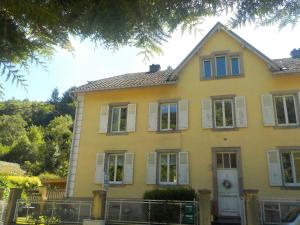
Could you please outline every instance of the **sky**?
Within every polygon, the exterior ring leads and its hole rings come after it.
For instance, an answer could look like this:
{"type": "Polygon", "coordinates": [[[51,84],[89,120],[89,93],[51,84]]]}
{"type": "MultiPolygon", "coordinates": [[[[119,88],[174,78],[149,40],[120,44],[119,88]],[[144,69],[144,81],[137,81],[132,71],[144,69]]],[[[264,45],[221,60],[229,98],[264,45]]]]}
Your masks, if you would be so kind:
{"type": "MultiPolygon", "coordinates": [[[[28,86],[27,91],[9,82],[5,82],[4,76],[0,81],[3,85],[5,89],[5,93],[4,100],[13,98],[18,99],[25,99],[41,101],[45,101],[50,98],[52,90],[57,87],[61,93],[73,86],[79,86],[91,81],[127,73],[134,72],[148,71],[150,64],[160,64],[162,69],[166,69],[169,66],[175,68],[218,21],[226,25],[229,16],[206,18],[200,25],[196,34],[187,32],[182,35],[180,30],[176,31],[167,42],[162,45],[163,55],[155,56],[145,63],[142,56],[138,55],[141,50],[128,46],[115,51],[105,49],[100,46],[96,47],[91,41],[87,40],[81,42],[78,38],[72,37],[71,42],[75,50],[73,54],[59,48],[50,61],[46,61],[47,70],[41,67],[34,65],[30,66],[29,71],[24,73],[28,86]]],[[[240,28],[232,30],[266,55],[272,59],[290,57],[291,50],[295,48],[300,48],[300,24],[294,27],[288,26],[279,31],[278,26],[260,27],[248,24],[240,28]]]]}

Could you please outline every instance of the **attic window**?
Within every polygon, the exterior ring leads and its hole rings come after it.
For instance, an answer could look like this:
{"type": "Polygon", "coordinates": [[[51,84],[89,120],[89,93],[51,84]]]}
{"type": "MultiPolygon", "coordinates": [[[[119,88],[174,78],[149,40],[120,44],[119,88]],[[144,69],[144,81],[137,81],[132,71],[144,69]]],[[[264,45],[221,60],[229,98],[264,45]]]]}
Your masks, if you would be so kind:
{"type": "Polygon", "coordinates": [[[218,77],[222,77],[227,75],[226,56],[216,56],[215,60],[216,66],[216,76],[218,77]]]}

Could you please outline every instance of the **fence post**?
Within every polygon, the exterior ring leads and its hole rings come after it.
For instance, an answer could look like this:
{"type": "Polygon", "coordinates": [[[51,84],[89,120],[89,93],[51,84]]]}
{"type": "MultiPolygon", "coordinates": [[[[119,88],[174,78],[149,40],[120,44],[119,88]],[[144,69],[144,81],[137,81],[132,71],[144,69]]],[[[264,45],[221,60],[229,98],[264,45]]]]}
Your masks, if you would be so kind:
{"type": "Polygon", "coordinates": [[[4,192],[5,189],[4,188],[0,188],[0,200],[3,200],[4,192]]]}
{"type": "Polygon", "coordinates": [[[21,198],[22,189],[18,188],[11,188],[10,191],[8,200],[7,205],[5,220],[5,224],[9,225],[13,223],[16,208],[16,204],[17,200],[21,198]]]}
{"type": "Polygon", "coordinates": [[[39,187],[39,192],[41,196],[40,195],[41,199],[39,200],[43,201],[46,201],[47,199],[47,187],[46,186],[43,186],[39,187]]]}
{"type": "Polygon", "coordinates": [[[247,225],[258,225],[260,224],[259,217],[260,212],[259,209],[258,190],[244,190],[245,201],[245,205],[246,217],[247,225]]]}
{"type": "Polygon", "coordinates": [[[206,225],[211,224],[211,191],[206,189],[202,190],[198,190],[197,201],[198,199],[199,209],[199,225],[206,225]]]}
{"type": "Polygon", "coordinates": [[[105,213],[106,195],[106,191],[100,190],[96,190],[94,191],[93,192],[92,212],[92,219],[97,220],[104,220],[105,218],[105,213]]]}

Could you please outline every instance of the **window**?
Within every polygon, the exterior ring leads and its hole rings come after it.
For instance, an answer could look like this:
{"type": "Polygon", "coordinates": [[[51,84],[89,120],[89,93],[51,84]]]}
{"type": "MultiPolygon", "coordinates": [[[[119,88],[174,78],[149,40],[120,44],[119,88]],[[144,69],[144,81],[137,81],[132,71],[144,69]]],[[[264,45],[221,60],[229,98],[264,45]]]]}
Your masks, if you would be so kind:
{"type": "Polygon", "coordinates": [[[164,131],[175,130],[177,129],[177,103],[164,103],[160,105],[160,130],[164,131]]]}
{"type": "Polygon", "coordinates": [[[295,96],[293,95],[285,95],[283,96],[275,96],[274,98],[275,106],[276,118],[278,127],[279,126],[283,126],[298,125],[298,118],[297,114],[295,96]]]}
{"type": "Polygon", "coordinates": [[[233,99],[225,99],[221,100],[214,100],[214,120],[215,128],[232,128],[234,127],[233,108],[233,99]]]}
{"type": "Polygon", "coordinates": [[[227,75],[227,71],[226,58],[225,56],[216,56],[215,60],[216,62],[216,76],[219,77],[223,77],[227,75]]]}
{"type": "Polygon", "coordinates": [[[220,169],[224,169],[224,168],[228,169],[233,168],[237,168],[237,162],[236,153],[232,152],[231,153],[223,152],[221,153],[217,153],[217,168],[220,169]]]}
{"type": "Polygon", "coordinates": [[[127,117],[127,106],[113,106],[111,109],[111,132],[124,132],[126,131],[127,117]]]}
{"type": "Polygon", "coordinates": [[[240,75],[240,71],[239,58],[238,56],[235,56],[231,57],[231,75],[237,76],[235,75],[240,75]]]}
{"type": "Polygon", "coordinates": [[[119,184],[123,182],[124,164],[124,154],[109,154],[108,157],[107,172],[108,170],[109,182],[112,183],[119,184]]]}
{"type": "Polygon", "coordinates": [[[177,182],[177,153],[160,153],[159,156],[159,183],[162,184],[176,184],[177,182]]]}
{"type": "Polygon", "coordinates": [[[291,152],[285,152],[281,153],[282,166],[284,181],[285,185],[290,186],[300,185],[300,151],[293,151],[291,152]]]}
{"type": "Polygon", "coordinates": [[[204,78],[207,79],[211,79],[212,75],[212,71],[211,60],[207,60],[209,59],[203,61],[203,68],[204,78]]]}

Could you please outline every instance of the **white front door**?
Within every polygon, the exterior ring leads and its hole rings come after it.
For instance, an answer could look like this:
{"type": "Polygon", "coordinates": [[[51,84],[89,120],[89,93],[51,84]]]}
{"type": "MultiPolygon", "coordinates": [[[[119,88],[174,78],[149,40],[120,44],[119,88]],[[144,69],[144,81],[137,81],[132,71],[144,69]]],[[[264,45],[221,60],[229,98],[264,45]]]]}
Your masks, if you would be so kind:
{"type": "Polygon", "coordinates": [[[221,152],[217,154],[217,182],[218,196],[218,200],[219,216],[240,216],[240,210],[239,187],[238,173],[237,164],[237,160],[236,153],[221,152]]]}

